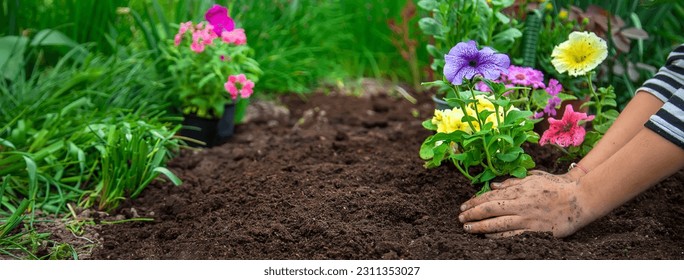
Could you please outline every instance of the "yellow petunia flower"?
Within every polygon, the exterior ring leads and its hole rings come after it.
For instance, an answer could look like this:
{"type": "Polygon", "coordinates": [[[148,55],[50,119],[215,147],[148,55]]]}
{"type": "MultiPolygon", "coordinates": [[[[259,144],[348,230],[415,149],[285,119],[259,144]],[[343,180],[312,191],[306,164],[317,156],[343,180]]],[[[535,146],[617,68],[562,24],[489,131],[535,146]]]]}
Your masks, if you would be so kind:
{"type": "MultiPolygon", "coordinates": [[[[451,133],[455,131],[463,131],[467,133],[472,133],[472,130],[470,126],[467,122],[463,122],[462,119],[464,116],[462,110],[458,109],[451,110],[450,108],[445,110],[435,110],[435,114],[431,121],[435,125],[437,126],[437,133],[451,133]]],[[[474,114],[473,110],[466,110],[469,115],[474,114]]],[[[479,127],[476,122],[473,122],[474,127],[479,130],[479,127]]]]}
{"type": "MultiPolygon", "coordinates": [[[[477,102],[477,106],[478,112],[487,111],[491,112],[495,112],[495,107],[493,103],[486,97],[482,95],[477,95],[476,98],[477,102]]],[[[484,123],[493,123],[492,128],[497,128],[499,123],[498,120],[504,121],[503,120],[504,115],[503,112],[503,108],[499,107],[498,113],[499,117],[498,119],[496,115],[492,113],[485,119],[484,123]]],[[[475,103],[469,104],[469,108],[473,109],[474,113],[475,103]]],[[[510,109],[514,109],[513,105],[510,109]]],[[[474,117],[476,115],[471,115],[474,117]]]]}
{"type": "Polygon", "coordinates": [[[555,47],[552,53],[552,64],[559,73],[563,73],[567,71],[570,76],[578,76],[583,75],[597,67],[607,56],[607,45],[605,41],[597,36],[592,32],[579,32],[575,31],[570,34],[568,40],[555,47]]]}

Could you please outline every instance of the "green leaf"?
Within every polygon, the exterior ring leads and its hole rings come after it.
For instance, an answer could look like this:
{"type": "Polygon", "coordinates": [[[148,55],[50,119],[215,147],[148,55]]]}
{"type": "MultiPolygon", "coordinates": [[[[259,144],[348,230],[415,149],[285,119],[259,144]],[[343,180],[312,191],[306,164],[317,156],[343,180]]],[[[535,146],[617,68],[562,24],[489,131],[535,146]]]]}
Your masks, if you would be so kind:
{"type": "Polygon", "coordinates": [[[434,131],[438,130],[436,125],[432,123],[432,119],[429,119],[422,122],[422,126],[426,129],[434,131]]]}
{"type": "Polygon", "coordinates": [[[527,170],[523,167],[519,167],[521,166],[517,167],[509,174],[511,175],[518,178],[523,178],[527,176],[527,170]]]}
{"type": "Polygon", "coordinates": [[[73,48],[79,46],[76,42],[72,40],[61,32],[56,30],[48,29],[43,29],[38,32],[34,37],[30,44],[32,46],[64,46],[73,48]]]}
{"type": "Polygon", "coordinates": [[[446,86],[450,86],[450,84],[442,80],[435,80],[437,81],[428,82],[424,82],[420,84],[423,86],[429,87],[436,86],[441,87],[446,86]]]}
{"type": "Polygon", "coordinates": [[[154,172],[163,174],[164,175],[171,180],[172,183],[177,186],[181,184],[182,182],[180,178],[179,178],[168,169],[164,167],[157,167],[153,169],[154,172]]]}
{"type": "Polygon", "coordinates": [[[492,170],[488,169],[487,168],[484,172],[479,175],[478,176],[477,178],[479,183],[487,182],[495,178],[496,176],[496,175],[492,170]]]}
{"type": "Polygon", "coordinates": [[[507,16],[500,12],[496,12],[495,15],[498,20],[503,24],[506,24],[510,23],[510,20],[507,16]]]}
{"type": "Polygon", "coordinates": [[[426,17],[419,20],[419,26],[422,31],[427,35],[443,35],[443,30],[441,24],[435,20],[436,19],[426,17]]]}
{"type": "Polygon", "coordinates": [[[594,127],[594,130],[602,134],[605,134],[612,124],[613,122],[614,121],[610,120],[606,122],[601,124],[594,124],[593,129],[594,127]]]}
{"type": "Polygon", "coordinates": [[[594,101],[588,101],[584,103],[580,106],[580,109],[587,107],[592,106],[597,102],[594,101]]]}
{"type": "Polygon", "coordinates": [[[519,155],[525,151],[522,148],[518,147],[514,147],[510,149],[505,153],[497,153],[496,156],[499,159],[505,162],[513,162],[518,159],[519,155]]]}
{"type": "Polygon", "coordinates": [[[501,160],[505,162],[512,162],[516,160],[519,154],[520,153],[512,152],[510,153],[502,154],[500,153],[496,154],[496,157],[501,160]]]}
{"type": "MultiPolygon", "coordinates": [[[[0,145],[8,147],[14,149],[16,149],[12,142],[9,141],[5,139],[1,138],[0,139],[0,145]]],[[[1,195],[0,197],[1,199],[1,195]]]]}
{"type": "Polygon", "coordinates": [[[433,151],[434,151],[433,162],[441,162],[444,158],[446,154],[446,152],[449,147],[450,146],[446,144],[442,144],[434,148],[433,151]]]}
{"type": "Polygon", "coordinates": [[[519,121],[525,121],[529,119],[529,117],[533,115],[534,114],[530,111],[514,110],[509,111],[506,116],[505,124],[517,124],[521,122],[519,121]]]}
{"type": "Polygon", "coordinates": [[[492,39],[494,47],[500,52],[504,52],[511,48],[516,39],[522,37],[522,32],[515,28],[508,28],[510,29],[498,33],[494,35],[492,39]]]}
{"type": "Polygon", "coordinates": [[[612,109],[602,113],[605,118],[610,120],[614,120],[619,116],[619,112],[615,110],[612,109]]]}
{"type": "Polygon", "coordinates": [[[434,156],[434,150],[433,152],[434,146],[434,142],[430,140],[433,137],[428,137],[422,144],[420,148],[419,154],[421,159],[426,160],[432,159],[434,156]]]}
{"type": "Polygon", "coordinates": [[[67,47],[72,49],[76,52],[74,53],[76,61],[81,61],[88,55],[88,51],[82,46],[61,32],[56,30],[50,29],[43,29],[38,32],[34,37],[30,44],[31,46],[35,47],[42,46],[46,46],[67,47]]]}
{"type": "Polygon", "coordinates": [[[519,158],[519,166],[529,169],[534,168],[536,165],[534,161],[530,155],[526,154],[523,153],[519,158]]]}
{"type": "Polygon", "coordinates": [[[534,106],[538,108],[544,108],[551,97],[545,90],[533,90],[531,96],[531,101],[534,106]]]}
{"type": "Polygon", "coordinates": [[[563,93],[559,93],[558,96],[562,101],[577,100],[579,99],[576,96],[568,94],[563,93]]]}
{"type": "Polygon", "coordinates": [[[439,7],[439,5],[438,1],[434,0],[422,0],[418,1],[417,5],[424,10],[429,11],[437,10],[439,7]]]}
{"type": "Polygon", "coordinates": [[[432,44],[428,44],[426,47],[427,52],[433,57],[443,57],[444,54],[440,51],[433,45],[432,44]]]}
{"type": "Polygon", "coordinates": [[[473,142],[477,141],[481,141],[481,138],[479,137],[468,137],[462,142],[464,147],[470,146],[473,142]]]}
{"type": "Polygon", "coordinates": [[[24,53],[28,43],[28,39],[24,37],[14,36],[5,36],[0,38],[0,71],[5,79],[12,81],[17,77],[24,65],[24,53]]]}

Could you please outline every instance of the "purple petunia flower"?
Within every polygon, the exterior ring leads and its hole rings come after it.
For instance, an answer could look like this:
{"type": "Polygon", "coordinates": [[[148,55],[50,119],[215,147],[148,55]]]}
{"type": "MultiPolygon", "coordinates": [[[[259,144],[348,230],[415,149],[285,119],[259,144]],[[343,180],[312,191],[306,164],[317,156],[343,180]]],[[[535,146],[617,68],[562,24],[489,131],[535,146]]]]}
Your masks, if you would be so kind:
{"type": "Polygon", "coordinates": [[[464,79],[471,79],[477,75],[480,75],[486,79],[496,79],[500,77],[501,73],[507,73],[507,69],[510,64],[510,60],[508,56],[504,54],[499,54],[489,47],[485,47],[480,50],[477,49],[477,45],[475,41],[462,42],[453,47],[445,57],[444,75],[453,85],[461,85],[464,79]]]}
{"type": "Polygon", "coordinates": [[[563,89],[562,85],[555,79],[550,79],[548,85],[548,86],[546,89],[547,93],[548,93],[553,96],[557,96],[563,89]]]}
{"type": "Polygon", "coordinates": [[[560,105],[562,101],[558,96],[554,96],[548,100],[547,104],[543,110],[543,112],[550,116],[554,116],[557,114],[556,107],[560,105]]]}
{"type": "Polygon", "coordinates": [[[228,9],[220,5],[213,5],[205,14],[205,19],[213,26],[214,30],[213,30],[217,36],[221,35],[224,30],[229,32],[233,30],[235,26],[233,19],[228,15],[228,9]]]}

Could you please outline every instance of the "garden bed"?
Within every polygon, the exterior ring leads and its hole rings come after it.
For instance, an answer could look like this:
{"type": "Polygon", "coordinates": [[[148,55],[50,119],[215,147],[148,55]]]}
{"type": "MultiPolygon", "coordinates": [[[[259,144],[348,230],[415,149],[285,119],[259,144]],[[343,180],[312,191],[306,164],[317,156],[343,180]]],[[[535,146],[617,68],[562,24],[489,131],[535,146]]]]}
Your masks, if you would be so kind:
{"type": "MultiPolygon", "coordinates": [[[[263,110],[246,124],[236,126],[236,136],[224,145],[196,152],[186,151],[170,162],[170,169],[185,182],[180,186],[159,182],[154,183],[137,199],[125,202],[117,213],[128,218],[138,216],[155,218],[153,222],[131,222],[96,227],[102,244],[86,257],[96,259],[684,259],[684,211],[683,172],[679,173],[567,239],[556,239],[548,234],[539,233],[495,240],[465,233],[457,220],[458,206],[478,190],[449,165],[427,171],[418,155],[420,144],[429,133],[420,123],[431,116],[433,105],[428,97],[412,94],[420,99],[415,105],[400,97],[380,92],[359,97],[337,94],[311,96],[307,101],[292,95],[280,101],[290,110],[263,110]]],[[[528,149],[541,169],[560,174],[568,165],[556,163],[558,153],[550,147],[528,149]]]]}

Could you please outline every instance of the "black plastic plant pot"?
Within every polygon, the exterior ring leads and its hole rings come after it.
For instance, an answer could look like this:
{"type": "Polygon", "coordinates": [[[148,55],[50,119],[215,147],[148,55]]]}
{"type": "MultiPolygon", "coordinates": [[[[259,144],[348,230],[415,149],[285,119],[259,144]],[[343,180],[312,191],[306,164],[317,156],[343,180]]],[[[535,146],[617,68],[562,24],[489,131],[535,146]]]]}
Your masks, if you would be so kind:
{"type": "Polygon", "coordinates": [[[218,119],[207,119],[191,114],[184,116],[183,127],[180,132],[182,136],[194,139],[202,142],[206,144],[197,143],[192,141],[187,141],[187,144],[192,147],[211,147],[222,144],[229,140],[234,135],[234,117],[235,109],[234,105],[226,105],[222,118],[218,119]]]}

